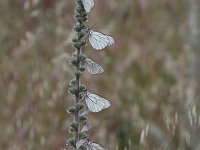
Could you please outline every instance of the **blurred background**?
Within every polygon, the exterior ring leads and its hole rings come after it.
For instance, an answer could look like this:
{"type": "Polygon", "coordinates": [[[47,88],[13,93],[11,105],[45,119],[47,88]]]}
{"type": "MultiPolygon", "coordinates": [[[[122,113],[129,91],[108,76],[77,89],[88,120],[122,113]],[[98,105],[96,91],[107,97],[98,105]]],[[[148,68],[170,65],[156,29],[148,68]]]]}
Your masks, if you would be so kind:
{"type": "MultiPolygon", "coordinates": [[[[99,52],[93,50],[89,44],[84,52],[91,58],[104,67],[105,73],[100,76],[92,76],[86,73],[83,77],[83,83],[89,82],[89,90],[110,100],[112,107],[99,113],[93,113],[89,115],[89,121],[96,131],[91,138],[111,150],[200,150],[199,140],[200,136],[199,96],[200,88],[199,84],[200,78],[200,23],[199,0],[95,0],[95,6],[89,16],[88,25],[95,26],[94,30],[113,35],[116,39],[115,45],[99,52]]],[[[74,0],[0,0],[0,149],[5,150],[59,150],[65,147],[65,141],[68,137],[67,124],[72,118],[66,112],[66,108],[72,104],[72,99],[67,90],[69,80],[73,78],[73,69],[68,62],[74,50],[71,45],[71,40],[74,35],[72,31],[73,24],[74,0]]]]}

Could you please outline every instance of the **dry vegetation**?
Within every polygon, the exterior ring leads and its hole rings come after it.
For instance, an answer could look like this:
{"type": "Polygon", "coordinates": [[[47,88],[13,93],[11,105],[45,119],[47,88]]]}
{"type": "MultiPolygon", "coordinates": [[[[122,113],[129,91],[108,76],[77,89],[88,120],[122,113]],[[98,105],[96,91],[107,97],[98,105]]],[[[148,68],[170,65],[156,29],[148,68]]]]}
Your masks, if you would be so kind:
{"type": "MultiPolygon", "coordinates": [[[[96,23],[95,29],[114,34],[117,41],[114,47],[96,53],[88,44],[86,53],[104,66],[105,74],[101,77],[84,75],[85,82],[89,81],[89,87],[90,91],[103,95],[111,100],[112,106],[107,112],[102,111],[100,114],[90,115],[89,119],[97,129],[92,138],[112,150],[118,149],[139,150],[163,150],[167,149],[172,150],[178,149],[183,150],[199,150],[200,117],[198,113],[200,65],[199,54],[199,30],[200,32],[198,7],[200,5],[198,0],[108,0],[97,0],[89,23],[92,27],[96,23]]],[[[68,80],[72,78],[72,69],[67,62],[72,52],[71,41],[73,34],[71,29],[74,23],[73,14],[73,0],[0,0],[0,138],[0,150],[58,150],[64,147],[67,134],[66,125],[70,119],[65,110],[72,101],[67,92],[68,80]]]]}

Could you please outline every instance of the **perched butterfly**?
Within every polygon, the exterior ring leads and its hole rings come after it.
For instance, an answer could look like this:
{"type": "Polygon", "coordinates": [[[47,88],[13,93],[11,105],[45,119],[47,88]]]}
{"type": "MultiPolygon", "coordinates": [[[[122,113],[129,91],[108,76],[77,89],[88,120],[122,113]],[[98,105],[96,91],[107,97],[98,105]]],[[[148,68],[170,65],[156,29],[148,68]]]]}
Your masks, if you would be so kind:
{"type": "Polygon", "coordinates": [[[89,73],[93,75],[98,75],[103,73],[104,71],[102,67],[101,66],[90,59],[88,58],[87,57],[84,61],[84,66],[89,73]]]}
{"type": "Polygon", "coordinates": [[[108,46],[110,46],[114,44],[115,42],[115,40],[112,36],[104,34],[104,33],[94,31],[90,30],[88,30],[89,41],[93,48],[97,50],[101,50],[107,47],[108,46]]]}
{"type": "Polygon", "coordinates": [[[81,132],[88,132],[89,131],[91,127],[90,128],[88,124],[87,124],[83,126],[81,130],[81,132]]]}
{"type": "Polygon", "coordinates": [[[85,101],[87,105],[87,106],[91,112],[100,112],[102,110],[107,108],[111,106],[110,102],[104,98],[99,96],[95,94],[89,93],[91,92],[86,92],[85,95],[85,101]]]}
{"type": "Polygon", "coordinates": [[[81,132],[85,132],[89,133],[89,136],[93,135],[94,131],[95,133],[95,128],[90,126],[87,122],[85,125],[84,124],[80,131],[81,132]]]}
{"type": "Polygon", "coordinates": [[[84,7],[84,8],[86,12],[90,12],[94,5],[94,0],[82,0],[84,7]]]}
{"type": "Polygon", "coordinates": [[[100,145],[96,143],[94,143],[90,141],[88,140],[90,139],[82,139],[76,142],[76,146],[79,150],[79,148],[84,148],[86,150],[108,150],[104,148],[100,145]]]}

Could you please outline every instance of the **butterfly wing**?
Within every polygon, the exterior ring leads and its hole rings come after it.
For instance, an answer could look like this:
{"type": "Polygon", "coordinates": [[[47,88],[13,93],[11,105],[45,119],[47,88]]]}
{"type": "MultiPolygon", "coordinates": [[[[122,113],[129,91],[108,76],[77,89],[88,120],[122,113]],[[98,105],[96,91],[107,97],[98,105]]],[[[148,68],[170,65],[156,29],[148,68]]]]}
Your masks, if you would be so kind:
{"type": "Polygon", "coordinates": [[[87,150],[108,150],[104,148],[100,145],[96,143],[89,142],[88,141],[87,150]]]}
{"type": "Polygon", "coordinates": [[[85,99],[86,103],[88,107],[91,112],[100,112],[102,110],[107,108],[111,106],[110,102],[104,98],[99,96],[98,95],[87,92],[85,99]]]}
{"type": "Polygon", "coordinates": [[[90,12],[91,10],[94,6],[94,0],[82,0],[84,7],[84,8],[86,12],[90,12]]]}
{"type": "Polygon", "coordinates": [[[76,148],[78,148],[78,149],[83,146],[84,146],[84,147],[88,145],[88,140],[86,139],[80,139],[82,140],[78,140],[76,143],[76,148]]]}
{"type": "Polygon", "coordinates": [[[88,132],[90,129],[89,125],[87,124],[82,127],[81,132],[88,132]]]}
{"type": "Polygon", "coordinates": [[[98,75],[103,73],[104,71],[102,67],[101,66],[90,59],[86,58],[88,59],[85,59],[84,65],[86,69],[90,74],[94,75],[98,75]]]}
{"type": "Polygon", "coordinates": [[[97,50],[100,50],[105,48],[105,47],[113,45],[115,42],[114,38],[112,36],[104,34],[100,32],[91,31],[90,29],[89,34],[89,41],[93,48],[97,50]]]}

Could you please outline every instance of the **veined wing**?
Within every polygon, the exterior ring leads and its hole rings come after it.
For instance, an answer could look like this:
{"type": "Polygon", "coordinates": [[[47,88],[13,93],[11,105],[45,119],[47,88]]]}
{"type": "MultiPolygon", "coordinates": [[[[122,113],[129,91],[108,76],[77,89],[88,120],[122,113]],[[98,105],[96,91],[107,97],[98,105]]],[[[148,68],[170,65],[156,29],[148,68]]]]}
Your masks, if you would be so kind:
{"type": "Polygon", "coordinates": [[[95,94],[93,94],[89,92],[87,92],[85,97],[85,101],[87,105],[87,106],[91,112],[100,112],[102,110],[107,108],[111,106],[110,102],[106,99],[95,94]]]}
{"type": "Polygon", "coordinates": [[[91,142],[89,141],[87,145],[87,150],[108,150],[104,148],[100,145],[96,143],[91,142]]]}
{"type": "Polygon", "coordinates": [[[82,127],[81,132],[88,132],[90,129],[89,125],[87,124],[82,127]]]}
{"type": "Polygon", "coordinates": [[[97,50],[101,50],[108,46],[110,46],[114,44],[115,42],[115,40],[112,36],[104,34],[103,33],[90,30],[89,31],[89,41],[93,48],[97,50]]]}
{"type": "Polygon", "coordinates": [[[88,139],[82,139],[76,142],[76,148],[80,149],[78,148],[82,147],[86,147],[88,143],[88,139]]]}
{"type": "Polygon", "coordinates": [[[98,75],[103,73],[104,71],[102,67],[101,66],[90,59],[88,58],[86,58],[84,62],[84,65],[86,69],[90,74],[94,75],[98,75]]]}
{"type": "Polygon", "coordinates": [[[77,140],[76,147],[78,148],[83,147],[87,150],[108,150],[104,148],[99,144],[91,142],[87,139],[82,139],[78,141],[77,140]]]}
{"type": "Polygon", "coordinates": [[[82,0],[84,7],[84,8],[86,12],[90,12],[91,10],[94,6],[94,0],[82,0]]]}

